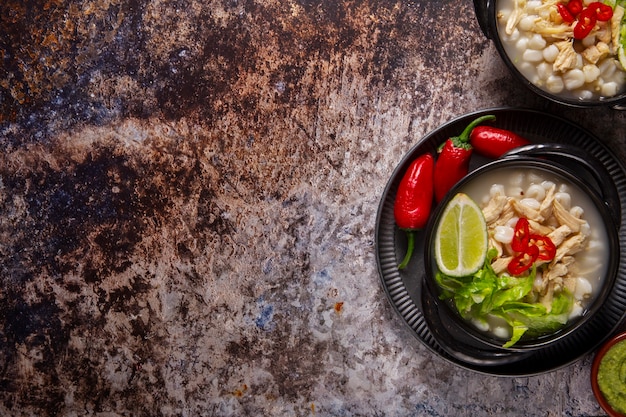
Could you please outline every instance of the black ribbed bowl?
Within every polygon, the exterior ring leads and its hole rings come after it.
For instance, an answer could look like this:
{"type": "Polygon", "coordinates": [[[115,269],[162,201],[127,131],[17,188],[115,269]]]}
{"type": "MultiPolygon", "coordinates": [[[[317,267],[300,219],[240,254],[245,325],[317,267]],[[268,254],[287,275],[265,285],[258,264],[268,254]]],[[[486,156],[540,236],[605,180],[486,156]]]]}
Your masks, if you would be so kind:
{"type": "Polygon", "coordinates": [[[620,211],[616,188],[612,185],[612,179],[601,164],[594,163],[588,178],[580,175],[583,169],[579,159],[584,155],[588,160],[593,157],[586,155],[579,149],[568,145],[556,144],[542,144],[528,146],[501,159],[490,162],[474,170],[457,184],[453,188],[439,204],[429,223],[425,237],[424,259],[425,271],[424,280],[438,307],[442,322],[446,323],[447,331],[459,340],[464,340],[489,349],[520,352],[542,349],[568,338],[575,338],[575,332],[595,317],[613,289],[619,265],[620,249],[618,230],[620,211]],[[453,303],[449,300],[440,300],[442,291],[435,279],[437,268],[434,258],[434,235],[446,205],[458,192],[463,192],[482,178],[497,176],[504,178],[513,171],[518,172],[541,172],[543,176],[553,179],[555,183],[568,183],[580,193],[586,194],[597,210],[607,237],[606,259],[607,259],[606,271],[593,295],[592,299],[587,302],[581,315],[571,319],[562,327],[554,332],[531,336],[525,335],[511,347],[503,348],[505,340],[496,337],[491,333],[481,331],[460,315],[453,303]],[[542,157],[528,156],[535,152],[542,157]],[[570,154],[573,158],[568,161],[570,154]]]}
{"type": "MultiPolygon", "coordinates": [[[[620,255],[617,276],[612,290],[597,313],[569,337],[562,339],[543,348],[521,352],[488,347],[472,338],[461,340],[448,331],[454,327],[447,316],[441,313],[441,303],[425,284],[425,273],[424,257],[417,254],[424,252],[426,230],[420,232],[416,235],[414,256],[408,266],[401,271],[397,267],[407,250],[406,234],[397,228],[392,211],[398,186],[404,173],[414,159],[426,152],[435,153],[447,138],[459,134],[470,122],[478,117],[489,114],[497,116],[493,126],[514,131],[535,144],[550,142],[574,145],[601,162],[609,173],[617,190],[619,207],[626,208],[626,170],[616,154],[599,141],[592,133],[569,120],[537,110],[505,107],[485,109],[461,115],[444,123],[417,141],[392,171],[380,199],[375,225],[375,253],[382,290],[399,319],[414,337],[433,353],[458,366],[488,375],[507,376],[527,376],[540,374],[565,367],[592,352],[621,326],[626,316],[626,250],[620,255]]],[[[621,221],[617,226],[620,245],[626,249],[626,214],[620,213],[621,221]]],[[[492,160],[474,154],[470,166],[471,172],[492,160]]]]}

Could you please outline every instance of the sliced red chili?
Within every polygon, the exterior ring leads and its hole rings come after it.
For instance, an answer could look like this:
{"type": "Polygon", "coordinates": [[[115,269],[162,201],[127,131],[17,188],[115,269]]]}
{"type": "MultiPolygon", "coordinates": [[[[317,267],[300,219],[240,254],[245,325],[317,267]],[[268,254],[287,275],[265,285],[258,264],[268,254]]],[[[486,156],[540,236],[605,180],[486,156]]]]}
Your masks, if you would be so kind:
{"type": "Polygon", "coordinates": [[[569,23],[573,23],[575,19],[574,17],[566,5],[562,3],[557,3],[556,7],[560,15],[564,22],[569,23]]]}
{"type": "Polygon", "coordinates": [[[596,10],[592,8],[585,8],[579,15],[578,21],[574,27],[573,32],[575,39],[583,39],[588,36],[592,29],[594,28],[597,21],[596,10]]]}
{"type": "Polygon", "coordinates": [[[583,5],[582,0],[570,0],[567,4],[566,8],[571,14],[574,17],[583,11],[583,5]]]}
{"type": "Polygon", "coordinates": [[[589,9],[593,9],[596,15],[597,21],[607,21],[611,19],[613,15],[613,11],[612,7],[608,5],[601,2],[591,2],[587,8],[589,9]]]}
{"type": "Polygon", "coordinates": [[[513,237],[511,244],[511,248],[516,252],[524,252],[527,248],[529,243],[530,235],[530,229],[528,220],[525,218],[519,218],[515,225],[513,237]]]}
{"type": "Polygon", "coordinates": [[[518,254],[511,260],[507,266],[508,272],[512,275],[519,275],[529,269],[536,260],[538,258],[539,250],[536,246],[528,246],[525,251],[518,254]]]}
{"type": "Polygon", "coordinates": [[[538,259],[549,261],[553,259],[556,253],[556,247],[548,236],[543,236],[535,234],[531,234],[529,241],[529,246],[532,247],[532,246],[537,247],[538,251],[538,259]]]}

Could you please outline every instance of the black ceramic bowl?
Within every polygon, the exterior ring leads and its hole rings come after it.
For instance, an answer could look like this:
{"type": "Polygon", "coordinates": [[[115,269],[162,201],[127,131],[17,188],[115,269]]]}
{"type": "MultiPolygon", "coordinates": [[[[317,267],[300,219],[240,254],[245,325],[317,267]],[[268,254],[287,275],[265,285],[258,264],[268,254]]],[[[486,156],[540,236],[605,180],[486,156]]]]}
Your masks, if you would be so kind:
{"type": "MultiPolygon", "coordinates": [[[[621,332],[616,334],[603,344],[597,352],[594,358],[590,374],[591,384],[594,395],[599,404],[609,417],[623,417],[625,415],[615,410],[611,404],[605,397],[600,387],[600,384],[598,379],[599,375],[600,365],[607,353],[617,345],[626,341],[626,332],[621,332]]],[[[618,367],[619,368],[614,371],[620,373],[623,371],[618,367]]],[[[623,388],[623,382],[617,388],[623,388]]]]}
{"type": "Polygon", "coordinates": [[[622,110],[626,109],[626,91],[623,90],[615,95],[603,97],[583,99],[576,97],[572,97],[559,93],[552,93],[545,89],[539,87],[525,76],[514,63],[516,59],[509,56],[507,52],[498,27],[498,22],[496,17],[499,9],[498,6],[505,0],[474,0],[474,6],[476,17],[482,31],[494,44],[499,54],[509,69],[520,82],[525,85],[536,94],[551,101],[575,107],[581,107],[585,108],[603,106],[622,110]]]}
{"type": "Polygon", "coordinates": [[[434,296],[434,302],[439,304],[437,309],[442,316],[440,322],[447,326],[449,333],[475,346],[487,349],[500,349],[519,352],[541,349],[566,338],[594,317],[611,291],[617,276],[620,252],[618,229],[620,208],[615,206],[612,183],[602,166],[587,158],[585,169],[581,169],[581,158],[584,154],[574,148],[561,145],[530,145],[500,159],[487,164],[473,171],[458,183],[437,206],[427,228],[424,261],[426,272],[424,279],[428,289],[434,296]],[[501,348],[506,340],[480,330],[461,316],[451,301],[439,299],[442,291],[435,279],[437,268],[434,258],[434,238],[437,226],[446,205],[459,192],[466,192],[475,199],[477,184],[484,188],[484,177],[496,175],[500,178],[506,178],[513,170],[520,172],[537,172],[556,183],[569,183],[577,192],[586,194],[590,203],[598,211],[594,227],[601,227],[606,233],[605,267],[604,274],[594,288],[592,298],[586,302],[580,316],[571,319],[559,330],[549,333],[526,336],[509,348],[501,348]]]}

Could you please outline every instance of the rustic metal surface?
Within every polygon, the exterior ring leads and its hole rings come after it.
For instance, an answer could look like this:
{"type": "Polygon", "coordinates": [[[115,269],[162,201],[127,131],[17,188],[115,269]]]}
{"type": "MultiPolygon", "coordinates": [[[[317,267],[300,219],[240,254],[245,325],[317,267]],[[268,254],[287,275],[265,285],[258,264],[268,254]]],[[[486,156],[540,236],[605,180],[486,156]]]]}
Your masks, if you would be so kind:
{"type": "Polygon", "coordinates": [[[393,2],[385,1],[5,0],[0,4],[0,271],[0,414],[7,416],[343,415],[586,416],[601,414],[588,384],[590,357],[560,371],[529,378],[498,378],[478,374],[447,363],[422,346],[396,318],[379,284],[374,257],[373,230],[378,200],[394,167],[419,137],[455,116],[482,108],[506,105],[538,108],[569,118],[589,129],[622,158],[626,155],[624,113],[609,109],[575,110],[544,102],[514,81],[476,25],[472,4],[462,0],[393,2]]]}

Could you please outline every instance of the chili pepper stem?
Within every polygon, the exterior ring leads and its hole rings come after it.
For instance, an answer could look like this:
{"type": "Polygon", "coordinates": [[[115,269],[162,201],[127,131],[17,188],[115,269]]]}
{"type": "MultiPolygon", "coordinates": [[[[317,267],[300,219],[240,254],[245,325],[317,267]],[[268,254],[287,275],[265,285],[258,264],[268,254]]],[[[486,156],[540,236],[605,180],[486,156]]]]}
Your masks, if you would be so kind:
{"type": "Polygon", "coordinates": [[[470,141],[470,135],[473,129],[482,123],[486,121],[491,121],[496,119],[495,115],[484,115],[477,118],[467,125],[460,135],[450,137],[448,141],[446,141],[438,148],[438,152],[441,153],[447,142],[452,142],[455,148],[458,148],[468,150],[472,148],[470,141]]]}
{"type": "Polygon", "coordinates": [[[464,142],[468,142],[469,140],[469,136],[472,130],[477,126],[485,121],[495,120],[496,117],[493,115],[486,115],[476,119],[469,124],[459,136],[459,139],[464,142]]]}
{"type": "Polygon", "coordinates": [[[398,269],[405,269],[408,264],[412,256],[413,250],[414,252],[415,240],[415,233],[412,231],[406,231],[407,239],[407,251],[404,258],[400,264],[398,265],[398,269]]]}

